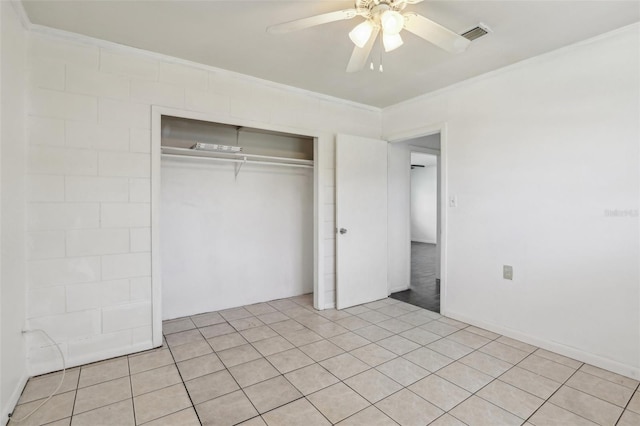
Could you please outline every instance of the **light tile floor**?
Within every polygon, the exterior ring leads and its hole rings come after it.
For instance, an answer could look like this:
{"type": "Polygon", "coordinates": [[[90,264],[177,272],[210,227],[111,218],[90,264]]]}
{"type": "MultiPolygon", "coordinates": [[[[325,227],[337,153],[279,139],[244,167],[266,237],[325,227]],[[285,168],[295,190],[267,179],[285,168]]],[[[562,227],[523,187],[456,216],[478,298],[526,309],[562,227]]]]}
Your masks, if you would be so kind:
{"type": "MultiPolygon", "coordinates": [[[[344,310],[314,311],[310,295],[296,297],[168,321],[164,323],[165,345],[157,349],[70,369],[59,393],[24,424],[81,425],[263,425],[445,425],[640,425],[640,401],[639,382],[390,298],[344,310]]],[[[20,418],[57,386],[60,372],[30,379],[13,414],[20,418]]]]}

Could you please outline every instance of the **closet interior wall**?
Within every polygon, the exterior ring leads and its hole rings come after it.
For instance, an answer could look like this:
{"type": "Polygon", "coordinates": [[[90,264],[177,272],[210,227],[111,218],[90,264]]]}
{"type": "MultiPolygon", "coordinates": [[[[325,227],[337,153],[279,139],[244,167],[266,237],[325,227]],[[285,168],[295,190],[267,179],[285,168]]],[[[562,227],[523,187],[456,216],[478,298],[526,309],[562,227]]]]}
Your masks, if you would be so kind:
{"type": "MultiPolygon", "coordinates": [[[[237,163],[184,156],[164,155],[161,162],[161,199],[162,319],[169,319],[313,292],[313,167],[289,167],[273,164],[237,163]]],[[[241,145],[245,154],[300,160],[313,160],[313,138],[289,135],[179,118],[162,117],[162,148],[188,148],[199,141],[225,145],[241,145]]]]}

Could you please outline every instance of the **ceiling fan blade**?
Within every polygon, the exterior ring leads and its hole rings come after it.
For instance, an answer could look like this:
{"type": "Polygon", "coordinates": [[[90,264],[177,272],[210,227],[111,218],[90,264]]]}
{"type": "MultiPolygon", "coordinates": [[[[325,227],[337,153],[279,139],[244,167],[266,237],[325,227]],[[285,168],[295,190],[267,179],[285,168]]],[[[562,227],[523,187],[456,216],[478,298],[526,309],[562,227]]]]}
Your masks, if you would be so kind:
{"type": "Polygon", "coordinates": [[[414,13],[408,13],[404,15],[406,17],[404,28],[408,31],[426,40],[439,47],[452,53],[459,53],[465,51],[470,44],[470,40],[463,37],[429,19],[414,13]]]}
{"type": "Polygon", "coordinates": [[[318,15],[271,26],[267,28],[267,32],[273,34],[279,34],[291,32],[319,25],[341,20],[346,20],[351,19],[358,15],[357,10],[355,9],[345,9],[347,10],[342,10],[318,15]]]}
{"type": "Polygon", "coordinates": [[[364,47],[360,48],[355,46],[348,64],[346,71],[350,73],[360,71],[364,67],[374,45],[377,38],[379,32],[379,28],[374,28],[370,37],[364,47]]]}

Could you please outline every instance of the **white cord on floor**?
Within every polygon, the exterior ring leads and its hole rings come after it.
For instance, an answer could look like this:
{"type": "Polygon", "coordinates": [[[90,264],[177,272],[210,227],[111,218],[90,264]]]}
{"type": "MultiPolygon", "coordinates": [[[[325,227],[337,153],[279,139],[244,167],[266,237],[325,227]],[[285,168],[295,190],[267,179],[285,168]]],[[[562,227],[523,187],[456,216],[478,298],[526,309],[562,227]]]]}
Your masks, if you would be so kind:
{"type": "Polygon", "coordinates": [[[60,355],[62,362],[62,376],[60,382],[55,390],[41,403],[33,410],[21,419],[16,419],[10,416],[9,419],[9,423],[13,422],[18,423],[22,422],[26,420],[49,401],[60,389],[64,381],[66,370],[66,365],[64,355],[59,346],[43,329],[33,329],[29,330],[23,330],[23,333],[38,332],[43,333],[50,342],[54,344],[58,351],[60,355]]]}

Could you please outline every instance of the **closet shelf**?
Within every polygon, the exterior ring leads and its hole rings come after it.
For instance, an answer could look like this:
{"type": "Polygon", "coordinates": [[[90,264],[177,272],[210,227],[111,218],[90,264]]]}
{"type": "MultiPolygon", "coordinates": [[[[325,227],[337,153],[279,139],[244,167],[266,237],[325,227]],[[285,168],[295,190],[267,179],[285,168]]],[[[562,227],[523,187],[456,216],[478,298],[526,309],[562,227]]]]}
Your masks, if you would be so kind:
{"type": "Polygon", "coordinates": [[[198,151],[191,149],[172,147],[162,147],[162,156],[167,157],[187,157],[195,159],[199,159],[228,162],[241,163],[246,163],[294,167],[309,168],[313,168],[314,164],[314,160],[307,160],[283,157],[238,153],[226,153],[203,151],[198,151]]]}

